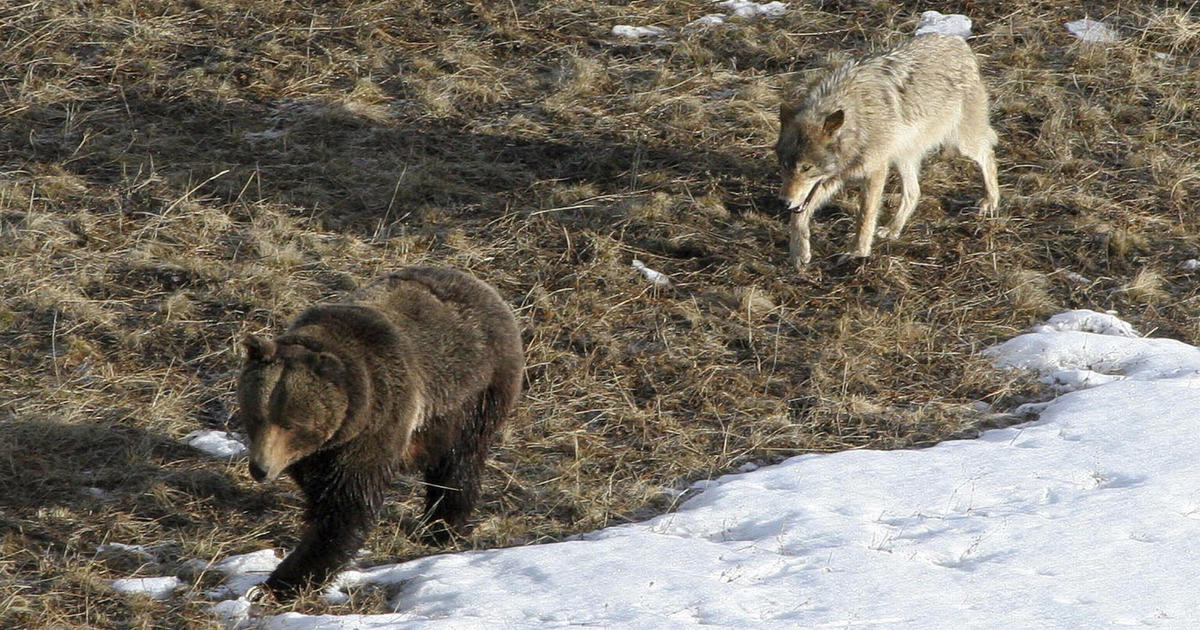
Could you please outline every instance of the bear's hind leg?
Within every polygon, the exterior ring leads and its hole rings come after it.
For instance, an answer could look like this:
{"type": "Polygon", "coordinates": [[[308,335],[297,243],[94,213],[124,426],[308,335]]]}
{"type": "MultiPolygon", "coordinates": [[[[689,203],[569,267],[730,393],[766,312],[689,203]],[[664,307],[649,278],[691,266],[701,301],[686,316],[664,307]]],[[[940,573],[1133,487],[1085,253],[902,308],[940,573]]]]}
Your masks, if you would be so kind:
{"type": "Polygon", "coordinates": [[[466,453],[455,448],[426,467],[424,479],[426,484],[425,520],[428,526],[422,537],[429,543],[441,545],[450,541],[453,535],[465,533],[468,517],[478,497],[484,456],[466,453]]]}
{"type": "Polygon", "coordinates": [[[447,543],[455,533],[460,534],[467,532],[467,520],[479,496],[482,474],[489,449],[515,398],[513,387],[492,387],[484,392],[480,399],[466,411],[459,424],[461,428],[459,439],[443,452],[435,454],[425,469],[426,494],[425,519],[428,528],[423,537],[428,541],[438,545],[447,543]]]}

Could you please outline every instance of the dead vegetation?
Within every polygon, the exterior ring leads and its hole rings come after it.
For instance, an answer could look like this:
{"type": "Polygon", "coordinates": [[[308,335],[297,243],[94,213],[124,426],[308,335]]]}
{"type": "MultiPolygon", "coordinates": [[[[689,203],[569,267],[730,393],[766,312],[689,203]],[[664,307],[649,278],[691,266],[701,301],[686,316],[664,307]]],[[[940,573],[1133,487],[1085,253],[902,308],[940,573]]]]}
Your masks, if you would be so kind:
{"type": "MultiPolygon", "coordinates": [[[[1200,139],[1200,24],[1185,2],[1100,2],[1088,6],[1125,37],[1113,45],[1080,44],[1061,25],[1084,16],[1060,2],[939,3],[937,10],[970,14],[992,99],[1004,198],[998,220],[982,222],[964,207],[980,193],[968,162],[933,158],[923,173],[924,198],[905,236],[857,267],[837,263],[835,245],[847,242],[854,197],[845,195],[814,221],[815,264],[803,275],[790,271],[771,149],[779,98],[829,61],[907,38],[923,5],[903,1],[792,3],[786,17],[688,29],[684,25],[717,8],[706,2],[375,2],[23,0],[0,8],[0,445],[0,626],[30,628],[211,628],[204,592],[216,579],[186,562],[295,543],[300,501],[286,484],[258,488],[240,464],[210,461],[178,441],[197,427],[238,428],[232,401],[237,339],[249,332],[275,332],[307,303],[333,298],[395,265],[429,263],[463,266],[496,285],[521,313],[528,353],[527,392],[504,445],[491,461],[477,531],[457,549],[543,542],[667,510],[691,481],[797,453],[923,445],[988,426],[995,419],[971,407],[980,400],[1003,409],[1037,388],[988,368],[978,351],[1065,307],[1113,308],[1143,331],[1200,343],[1200,276],[1180,264],[1200,256],[1200,171],[1194,158],[1200,139]],[[118,596],[107,586],[114,577],[179,574],[191,588],[164,602],[118,596]],[[661,25],[668,36],[634,43],[611,36],[613,24],[661,25]],[[674,278],[674,288],[654,289],[629,266],[634,257],[674,278]],[[106,541],[148,545],[145,555],[99,554],[106,541]]],[[[369,547],[371,563],[436,553],[412,541],[401,526],[415,511],[417,490],[402,483],[369,547]]],[[[379,598],[341,605],[302,601],[302,610],[371,611],[379,598]]]]}

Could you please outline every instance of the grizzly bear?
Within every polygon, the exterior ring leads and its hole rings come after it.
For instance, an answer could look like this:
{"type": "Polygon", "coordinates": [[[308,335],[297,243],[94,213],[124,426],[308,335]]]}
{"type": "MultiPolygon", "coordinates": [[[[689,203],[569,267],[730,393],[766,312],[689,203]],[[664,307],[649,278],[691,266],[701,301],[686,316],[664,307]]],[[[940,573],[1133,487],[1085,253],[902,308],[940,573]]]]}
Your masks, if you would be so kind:
{"type": "Polygon", "coordinates": [[[520,393],[524,363],[520,334],[512,311],[492,287],[460,270],[411,266],[379,278],[343,302],[315,305],[300,314],[285,333],[272,340],[252,335],[244,340],[246,356],[237,387],[242,419],[250,440],[250,472],[255,481],[268,482],[285,472],[296,482],[306,499],[305,530],[298,545],[271,574],[265,585],[278,598],[292,598],[301,589],[326,583],[358,551],[377,519],[385,491],[398,470],[422,471],[427,485],[424,514],[434,542],[444,542],[453,532],[462,531],[478,495],[482,470],[489,446],[520,393]]]}

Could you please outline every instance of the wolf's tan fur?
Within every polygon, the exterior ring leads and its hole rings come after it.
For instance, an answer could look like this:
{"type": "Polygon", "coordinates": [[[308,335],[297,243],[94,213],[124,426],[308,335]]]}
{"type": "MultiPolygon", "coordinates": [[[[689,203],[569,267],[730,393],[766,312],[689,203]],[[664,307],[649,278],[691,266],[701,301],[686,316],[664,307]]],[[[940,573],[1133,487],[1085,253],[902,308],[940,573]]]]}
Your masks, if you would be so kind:
{"type": "Polygon", "coordinates": [[[780,113],[780,134],[776,149],[782,172],[783,184],[780,196],[790,208],[790,260],[798,269],[811,260],[809,223],[813,214],[848,182],[861,181],[861,213],[853,256],[869,257],[880,209],[882,193],[889,166],[894,166],[901,176],[902,200],[889,226],[879,232],[885,239],[898,237],[919,199],[918,173],[924,156],[938,147],[948,147],[976,161],[982,170],[987,196],[978,203],[983,215],[993,215],[1000,200],[993,149],[998,137],[989,124],[987,96],[975,56],[962,38],[924,34],[889,52],[845,64],[817,82],[796,104],[782,103],[780,113]]]}

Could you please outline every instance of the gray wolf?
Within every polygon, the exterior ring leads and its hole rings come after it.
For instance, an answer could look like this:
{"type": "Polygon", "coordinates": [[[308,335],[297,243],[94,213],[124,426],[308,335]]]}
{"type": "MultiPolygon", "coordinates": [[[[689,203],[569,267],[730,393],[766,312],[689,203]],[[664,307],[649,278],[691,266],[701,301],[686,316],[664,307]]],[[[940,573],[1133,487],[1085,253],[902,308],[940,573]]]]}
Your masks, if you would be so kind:
{"type": "Polygon", "coordinates": [[[797,102],[780,104],[780,133],[775,150],[783,176],[780,196],[790,210],[790,262],[799,269],[811,260],[809,223],[814,212],[825,204],[847,183],[861,182],[861,205],[857,238],[851,256],[869,257],[880,209],[882,194],[889,167],[895,167],[901,178],[901,202],[888,227],[879,231],[883,238],[897,238],[916,206],[920,192],[918,174],[924,155],[942,146],[975,160],[983,174],[986,196],[978,204],[982,215],[993,217],[1000,199],[993,148],[998,138],[989,123],[987,95],[975,56],[962,38],[934,34],[918,36],[894,50],[842,65],[814,84],[797,102]]]}
{"type": "Polygon", "coordinates": [[[272,339],[249,335],[244,341],[246,357],[237,385],[241,416],[250,440],[250,475],[265,483],[287,472],[307,498],[306,529],[296,549],[277,567],[266,582],[267,589],[282,600],[305,588],[323,584],[353,556],[378,518],[384,493],[397,469],[422,470],[427,484],[425,513],[437,542],[462,529],[476,500],[487,450],[521,390],[524,359],[520,334],[511,309],[491,286],[459,270],[412,266],[379,278],[341,303],[320,304],[301,312],[285,333],[272,339]]]}

